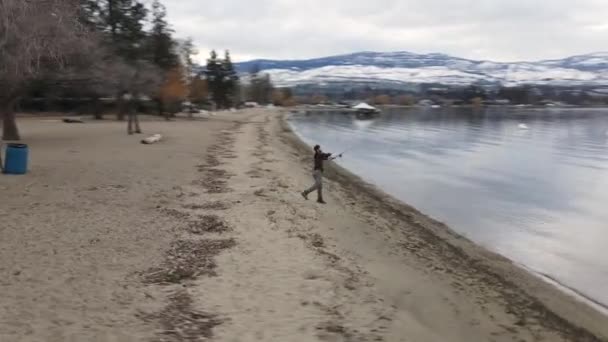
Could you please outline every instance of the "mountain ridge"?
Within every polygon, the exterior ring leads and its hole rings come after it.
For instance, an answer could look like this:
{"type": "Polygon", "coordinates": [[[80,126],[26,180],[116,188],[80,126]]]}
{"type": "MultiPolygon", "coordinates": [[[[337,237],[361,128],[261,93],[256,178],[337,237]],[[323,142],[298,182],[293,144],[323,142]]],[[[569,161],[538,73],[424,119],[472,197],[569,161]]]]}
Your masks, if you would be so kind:
{"type": "Polygon", "coordinates": [[[398,83],[407,84],[436,83],[450,85],[485,84],[498,84],[508,86],[523,84],[580,85],[608,85],[608,52],[596,52],[588,54],[571,56],[561,59],[551,59],[528,62],[496,62],[488,60],[477,60],[455,57],[441,53],[418,54],[406,51],[386,52],[363,51],[355,53],[301,60],[282,60],[260,59],[235,64],[240,72],[245,73],[254,68],[269,73],[278,86],[290,86],[335,83],[398,83]]]}

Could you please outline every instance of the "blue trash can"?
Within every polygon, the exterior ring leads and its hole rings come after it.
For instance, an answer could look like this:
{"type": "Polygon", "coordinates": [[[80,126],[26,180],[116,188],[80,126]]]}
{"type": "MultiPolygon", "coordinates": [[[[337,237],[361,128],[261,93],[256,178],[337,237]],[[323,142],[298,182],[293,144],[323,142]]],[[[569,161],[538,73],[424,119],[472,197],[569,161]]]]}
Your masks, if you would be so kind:
{"type": "Polygon", "coordinates": [[[21,175],[26,174],[28,165],[28,158],[29,150],[27,145],[23,144],[8,144],[6,150],[4,173],[9,174],[21,175]]]}

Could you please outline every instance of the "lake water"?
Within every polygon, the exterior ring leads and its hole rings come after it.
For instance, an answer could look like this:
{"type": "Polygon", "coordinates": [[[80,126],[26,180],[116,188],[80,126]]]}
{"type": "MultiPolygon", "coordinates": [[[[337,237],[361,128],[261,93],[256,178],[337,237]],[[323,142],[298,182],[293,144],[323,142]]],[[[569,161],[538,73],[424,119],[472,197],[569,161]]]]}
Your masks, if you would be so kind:
{"type": "Polygon", "coordinates": [[[438,109],[386,110],[380,118],[368,121],[357,120],[351,115],[340,113],[311,113],[292,115],[290,122],[295,131],[309,144],[322,144],[325,151],[338,153],[347,150],[340,164],[396,197],[452,227],[455,231],[549,279],[606,309],[608,305],[608,111],[604,109],[438,109]]]}

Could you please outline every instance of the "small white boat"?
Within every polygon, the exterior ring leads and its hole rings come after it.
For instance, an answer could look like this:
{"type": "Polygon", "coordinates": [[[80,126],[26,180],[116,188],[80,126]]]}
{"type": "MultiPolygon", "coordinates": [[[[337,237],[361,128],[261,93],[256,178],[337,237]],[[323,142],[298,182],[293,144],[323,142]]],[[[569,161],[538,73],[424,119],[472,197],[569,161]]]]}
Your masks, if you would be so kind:
{"type": "Polygon", "coordinates": [[[529,128],[529,126],[523,123],[520,123],[518,126],[518,128],[524,130],[528,130],[529,128]]]}

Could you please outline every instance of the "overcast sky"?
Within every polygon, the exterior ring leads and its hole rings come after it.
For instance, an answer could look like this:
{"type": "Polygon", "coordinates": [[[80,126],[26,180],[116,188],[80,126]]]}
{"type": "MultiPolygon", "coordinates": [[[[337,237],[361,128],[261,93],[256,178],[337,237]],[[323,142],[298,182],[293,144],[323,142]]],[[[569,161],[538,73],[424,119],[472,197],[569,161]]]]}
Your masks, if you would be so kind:
{"type": "Polygon", "coordinates": [[[204,60],[210,49],[230,49],[236,60],[241,61],[256,58],[289,59],[309,58],[362,51],[407,51],[420,53],[439,52],[467,58],[507,61],[549,59],[600,51],[608,51],[608,0],[220,0],[216,1],[184,0],[164,0],[169,12],[169,19],[179,37],[192,37],[201,53],[199,59],[204,60]]]}

